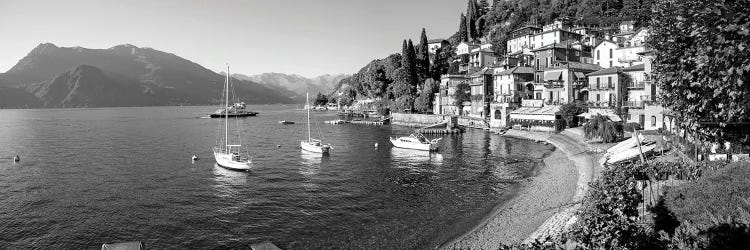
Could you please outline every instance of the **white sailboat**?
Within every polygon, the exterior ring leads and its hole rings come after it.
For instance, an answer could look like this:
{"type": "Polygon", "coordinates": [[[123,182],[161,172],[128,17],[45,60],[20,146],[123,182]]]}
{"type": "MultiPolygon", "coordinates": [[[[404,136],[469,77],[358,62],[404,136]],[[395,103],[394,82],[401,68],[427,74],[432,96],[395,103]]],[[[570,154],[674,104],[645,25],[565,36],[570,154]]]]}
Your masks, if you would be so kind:
{"type": "MultiPolygon", "coordinates": [[[[213,149],[214,156],[217,164],[224,168],[232,170],[246,171],[253,167],[252,161],[246,150],[243,154],[241,144],[231,144],[229,137],[229,113],[224,111],[224,136],[223,140],[217,139],[217,144],[213,149]]],[[[224,89],[225,102],[223,108],[228,109],[230,108],[229,103],[229,87],[230,89],[229,67],[227,67],[226,79],[224,89]]],[[[241,143],[240,135],[238,130],[238,140],[241,143]]],[[[217,137],[221,136],[217,133],[217,137]]]]}
{"type": "MultiPolygon", "coordinates": [[[[303,140],[299,143],[302,150],[313,152],[315,153],[328,154],[331,148],[330,144],[323,144],[320,139],[312,139],[311,134],[310,109],[308,107],[307,112],[307,116],[308,136],[307,140],[303,140]]],[[[306,97],[306,101],[309,106],[309,92],[306,97]]]]}

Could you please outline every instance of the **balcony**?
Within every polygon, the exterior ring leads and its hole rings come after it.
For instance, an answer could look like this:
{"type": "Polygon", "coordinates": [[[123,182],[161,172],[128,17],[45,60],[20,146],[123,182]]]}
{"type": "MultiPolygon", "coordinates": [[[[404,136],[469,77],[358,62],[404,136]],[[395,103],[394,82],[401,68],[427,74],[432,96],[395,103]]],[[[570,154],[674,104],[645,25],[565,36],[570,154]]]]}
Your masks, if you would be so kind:
{"type": "Polygon", "coordinates": [[[467,63],[464,63],[459,65],[459,72],[464,72],[469,71],[470,67],[471,66],[467,63]]]}
{"type": "Polygon", "coordinates": [[[644,102],[642,101],[623,101],[622,105],[623,107],[634,108],[643,108],[644,106],[644,102]]]}
{"type": "Polygon", "coordinates": [[[629,89],[643,89],[645,86],[645,82],[641,81],[639,82],[630,82],[627,87],[629,89]]]}
{"type": "Polygon", "coordinates": [[[614,102],[602,101],[589,101],[587,104],[588,107],[593,107],[606,108],[615,107],[614,102]]]}
{"type": "Polygon", "coordinates": [[[589,90],[614,90],[614,86],[600,85],[598,86],[594,84],[591,84],[588,86],[589,90]]]}
{"type": "Polygon", "coordinates": [[[618,57],[618,62],[622,63],[626,63],[640,61],[642,60],[640,55],[635,54],[637,55],[630,55],[618,57]]]}
{"type": "Polygon", "coordinates": [[[544,87],[549,89],[552,88],[562,88],[564,87],[564,83],[562,82],[545,82],[544,85],[544,87]]]}
{"type": "Polygon", "coordinates": [[[646,104],[658,104],[659,102],[660,101],[658,96],[650,95],[643,95],[639,98],[646,104]]]}

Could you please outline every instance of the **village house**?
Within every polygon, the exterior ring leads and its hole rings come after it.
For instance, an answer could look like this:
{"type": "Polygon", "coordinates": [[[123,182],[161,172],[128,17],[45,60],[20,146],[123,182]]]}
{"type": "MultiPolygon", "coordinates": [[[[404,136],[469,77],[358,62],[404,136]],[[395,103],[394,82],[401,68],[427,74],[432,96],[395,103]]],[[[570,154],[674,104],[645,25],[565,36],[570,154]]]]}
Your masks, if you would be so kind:
{"type": "Polygon", "coordinates": [[[432,39],[428,40],[428,50],[430,54],[434,54],[438,51],[437,50],[444,46],[446,46],[450,44],[447,40],[443,39],[432,39]]]}
{"type": "Polygon", "coordinates": [[[609,68],[622,66],[620,62],[617,59],[615,52],[615,50],[619,48],[618,44],[616,42],[609,40],[603,40],[596,45],[595,44],[594,51],[594,63],[604,68],[609,68]]]}
{"type": "Polygon", "coordinates": [[[653,51],[647,51],[639,54],[643,57],[644,66],[643,73],[643,78],[644,88],[646,91],[645,95],[641,98],[644,102],[644,107],[643,111],[646,121],[643,127],[644,130],[671,129],[675,128],[676,121],[671,118],[666,118],[665,114],[666,110],[659,102],[659,95],[661,91],[657,84],[652,80],[652,68],[651,63],[653,59],[653,51]]]}
{"type": "Polygon", "coordinates": [[[468,116],[475,118],[484,119],[488,117],[490,106],[493,96],[493,73],[493,69],[486,67],[470,75],[471,100],[471,107],[468,116]]]}
{"type": "Polygon", "coordinates": [[[508,125],[511,111],[519,107],[522,99],[531,99],[533,92],[533,79],[534,73],[532,67],[519,67],[517,66],[506,70],[494,72],[494,98],[490,105],[491,118],[490,121],[490,127],[504,127],[508,125]]]}
{"type": "Polygon", "coordinates": [[[644,111],[645,103],[650,101],[650,88],[656,86],[649,83],[647,88],[644,73],[644,64],[639,64],[629,67],[623,68],[623,72],[627,77],[626,94],[622,103],[622,107],[627,110],[625,121],[627,123],[638,123],[642,129],[645,127],[646,120],[644,111]]]}
{"type": "Polygon", "coordinates": [[[571,31],[571,27],[566,20],[558,19],[552,23],[544,26],[541,32],[536,33],[532,38],[531,45],[532,43],[532,48],[540,48],[550,44],[559,43],[566,41],[579,41],[583,39],[583,35],[571,31]]]}
{"type": "Polygon", "coordinates": [[[622,97],[625,92],[627,75],[624,74],[621,67],[612,67],[590,73],[586,75],[588,79],[588,100],[589,114],[593,115],[598,114],[609,116],[612,121],[620,121],[617,110],[621,109],[622,97]]]}
{"type": "Polygon", "coordinates": [[[433,103],[433,114],[450,115],[461,115],[461,113],[458,106],[456,106],[455,96],[457,89],[457,85],[464,83],[468,83],[469,78],[465,75],[453,75],[447,74],[441,76],[441,81],[439,87],[439,92],[435,94],[435,99],[433,103]]]}
{"type": "Polygon", "coordinates": [[[534,49],[534,45],[533,40],[535,34],[542,32],[541,28],[534,26],[526,26],[512,31],[509,36],[511,38],[507,40],[506,45],[506,53],[511,54],[523,51],[523,49],[534,49]]]}

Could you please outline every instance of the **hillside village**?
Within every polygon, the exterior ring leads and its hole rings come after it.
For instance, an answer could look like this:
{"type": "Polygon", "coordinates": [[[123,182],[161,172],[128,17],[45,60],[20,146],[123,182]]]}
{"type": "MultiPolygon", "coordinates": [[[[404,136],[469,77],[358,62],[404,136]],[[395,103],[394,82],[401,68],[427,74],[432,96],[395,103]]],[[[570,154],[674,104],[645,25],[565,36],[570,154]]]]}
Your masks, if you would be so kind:
{"type": "MultiPolygon", "coordinates": [[[[659,87],[651,82],[651,53],[644,43],[648,36],[648,28],[636,28],[633,21],[625,21],[615,28],[592,28],[576,25],[571,19],[559,19],[542,27],[529,25],[513,31],[502,56],[494,52],[490,43],[462,42],[456,46],[456,54],[461,60],[458,74],[441,74],[439,92],[435,94],[432,110],[434,114],[463,116],[475,119],[478,126],[488,128],[501,128],[513,126],[533,126],[535,130],[553,130],[564,121],[560,113],[560,105],[575,104],[586,107],[590,111],[580,116],[587,117],[598,114],[606,116],[615,121],[635,123],[641,128],[652,130],[672,127],[673,120],[665,117],[664,109],[657,103],[659,87]],[[463,83],[469,85],[471,100],[458,100],[456,93],[463,83]]],[[[430,43],[431,48],[438,47],[442,43],[430,43]]]]}

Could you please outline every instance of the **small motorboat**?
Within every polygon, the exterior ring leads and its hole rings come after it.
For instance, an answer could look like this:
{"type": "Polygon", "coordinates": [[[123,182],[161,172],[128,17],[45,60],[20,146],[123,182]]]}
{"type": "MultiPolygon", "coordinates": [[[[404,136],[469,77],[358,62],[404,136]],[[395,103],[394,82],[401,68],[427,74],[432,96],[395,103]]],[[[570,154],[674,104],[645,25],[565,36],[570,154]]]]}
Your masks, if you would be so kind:
{"type": "Polygon", "coordinates": [[[294,124],[294,123],[293,121],[281,120],[283,121],[279,121],[278,123],[284,125],[290,124],[294,124]]]}
{"type": "Polygon", "coordinates": [[[227,105],[227,107],[216,110],[215,112],[209,115],[210,118],[241,117],[255,116],[259,113],[257,112],[246,110],[246,104],[243,102],[238,102],[231,106],[227,105]]]}
{"type": "Polygon", "coordinates": [[[325,121],[326,124],[340,124],[349,123],[345,120],[341,119],[336,119],[338,120],[333,120],[325,121]]]}
{"type": "Polygon", "coordinates": [[[390,137],[390,140],[394,147],[410,149],[422,150],[427,151],[436,151],[438,148],[438,142],[443,138],[432,139],[434,140],[429,140],[421,134],[412,134],[409,136],[401,137],[395,138],[397,137],[390,137]]]}
{"type": "Polygon", "coordinates": [[[13,159],[14,162],[19,162],[20,160],[20,158],[17,154],[13,159]]]}

